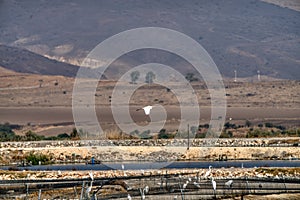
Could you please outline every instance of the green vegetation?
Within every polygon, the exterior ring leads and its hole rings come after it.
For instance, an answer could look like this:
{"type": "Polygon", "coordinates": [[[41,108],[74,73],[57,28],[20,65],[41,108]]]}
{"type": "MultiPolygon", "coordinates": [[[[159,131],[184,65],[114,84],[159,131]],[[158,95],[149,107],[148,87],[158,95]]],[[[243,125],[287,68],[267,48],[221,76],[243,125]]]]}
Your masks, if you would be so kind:
{"type": "Polygon", "coordinates": [[[74,128],[70,135],[66,133],[62,133],[57,135],[58,136],[51,136],[47,137],[40,135],[37,134],[30,130],[26,132],[24,136],[15,134],[15,133],[13,130],[14,127],[19,128],[18,126],[9,124],[10,123],[6,123],[4,124],[0,124],[0,142],[17,141],[32,141],[51,140],[61,140],[70,139],[74,140],[79,139],[79,135],[77,130],[74,128]]]}
{"type": "Polygon", "coordinates": [[[158,135],[158,139],[170,139],[174,138],[174,135],[172,134],[167,133],[166,130],[167,129],[161,129],[158,135]]]}
{"type": "Polygon", "coordinates": [[[136,82],[139,78],[140,74],[139,71],[134,71],[130,74],[131,78],[131,82],[132,84],[136,84],[136,82]]]}
{"type": "Polygon", "coordinates": [[[187,81],[188,80],[190,82],[198,81],[199,80],[196,76],[195,78],[195,74],[193,73],[187,73],[185,77],[187,81]]]}
{"type": "Polygon", "coordinates": [[[155,74],[151,71],[147,73],[145,78],[145,82],[149,84],[152,84],[154,79],[155,79],[155,74]]]}
{"type": "MultiPolygon", "coordinates": [[[[299,128],[294,128],[288,129],[281,125],[276,125],[269,123],[260,124],[253,126],[251,122],[247,120],[244,125],[237,125],[233,123],[228,122],[224,124],[224,128],[222,132],[219,137],[222,138],[244,137],[249,138],[272,137],[286,137],[284,136],[298,137],[300,136],[300,132],[299,128]]],[[[53,140],[77,140],[87,137],[88,133],[81,130],[78,131],[75,127],[70,134],[65,133],[61,133],[55,136],[51,136],[47,137],[42,135],[39,135],[30,130],[23,135],[18,135],[14,133],[14,128],[21,128],[17,126],[6,123],[4,124],[0,124],[0,142],[17,141],[30,141],[53,140]]],[[[121,139],[164,139],[173,139],[176,135],[180,138],[188,138],[187,131],[181,132],[177,132],[177,134],[168,132],[166,129],[161,129],[157,135],[150,135],[152,134],[150,130],[148,130],[141,132],[137,130],[132,131],[130,134],[122,133],[122,131],[118,130],[111,131],[106,134],[108,139],[116,140],[121,139]]],[[[203,124],[198,126],[191,126],[189,134],[190,134],[190,138],[218,137],[216,133],[210,132],[209,124],[203,124]]]]}
{"type": "Polygon", "coordinates": [[[27,162],[33,164],[31,165],[36,165],[43,164],[41,165],[51,164],[51,161],[50,163],[51,158],[49,156],[42,154],[35,154],[31,153],[27,156],[25,157],[27,158],[25,158],[27,162]]]}
{"type": "Polygon", "coordinates": [[[19,139],[20,136],[18,136],[13,132],[12,127],[9,123],[4,123],[6,124],[0,124],[0,140],[1,142],[6,141],[14,141],[18,139],[19,139]]]}

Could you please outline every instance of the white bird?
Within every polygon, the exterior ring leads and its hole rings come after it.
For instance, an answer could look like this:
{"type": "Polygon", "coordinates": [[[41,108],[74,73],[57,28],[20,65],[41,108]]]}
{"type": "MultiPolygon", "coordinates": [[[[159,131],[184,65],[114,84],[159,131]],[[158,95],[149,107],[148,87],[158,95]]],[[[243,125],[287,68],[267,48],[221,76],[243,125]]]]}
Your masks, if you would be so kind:
{"type": "Polygon", "coordinates": [[[153,106],[148,105],[148,106],[141,108],[135,110],[138,111],[143,109],[146,115],[149,115],[151,110],[153,107],[153,106]]]}
{"type": "Polygon", "coordinates": [[[195,187],[200,188],[200,184],[196,182],[193,182],[194,186],[197,186],[195,187]]]}
{"type": "Polygon", "coordinates": [[[123,171],[124,176],[127,176],[126,172],[124,171],[125,167],[122,163],[121,167],[123,171]]]}
{"type": "Polygon", "coordinates": [[[177,195],[175,195],[174,198],[174,200],[177,200],[177,195]]]}
{"type": "Polygon", "coordinates": [[[204,178],[206,178],[210,175],[212,166],[210,164],[209,169],[206,173],[205,172],[204,178]]]}
{"type": "Polygon", "coordinates": [[[189,182],[190,181],[186,181],[185,185],[184,183],[183,185],[183,189],[186,189],[187,186],[189,182]]]}
{"type": "Polygon", "coordinates": [[[130,195],[131,194],[128,194],[127,199],[130,200],[132,199],[130,195]]]}
{"type": "Polygon", "coordinates": [[[89,196],[90,191],[91,192],[94,179],[93,174],[93,172],[89,172],[89,175],[91,179],[90,185],[86,190],[86,196],[90,197],[89,196]]]}
{"type": "Polygon", "coordinates": [[[214,192],[215,194],[216,188],[216,182],[212,177],[212,180],[211,180],[214,192]]]}
{"type": "Polygon", "coordinates": [[[89,172],[89,175],[92,181],[94,181],[93,172],[89,172]]]}
{"type": "Polygon", "coordinates": [[[90,185],[86,190],[86,196],[90,197],[89,194],[90,193],[92,189],[93,181],[91,181],[90,185]]]}
{"type": "Polygon", "coordinates": [[[143,188],[143,190],[140,188],[141,199],[144,200],[145,200],[145,193],[143,188]]]}
{"type": "Polygon", "coordinates": [[[60,170],[58,170],[57,173],[59,176],[62,174],[60,170]]]}
{"type": "Polygon", "coordinates": [[[149,191],[149,186],[147,186],[149,185],[145,186],[144,191],[144,192],[146,195],[149,191]]]}
{"type": "Polygon", "coordinates": [[[233,182],[233,180],[228,180],[230,181],[225,182],[225,186],[230,187],[231,189],[233,182]]]}

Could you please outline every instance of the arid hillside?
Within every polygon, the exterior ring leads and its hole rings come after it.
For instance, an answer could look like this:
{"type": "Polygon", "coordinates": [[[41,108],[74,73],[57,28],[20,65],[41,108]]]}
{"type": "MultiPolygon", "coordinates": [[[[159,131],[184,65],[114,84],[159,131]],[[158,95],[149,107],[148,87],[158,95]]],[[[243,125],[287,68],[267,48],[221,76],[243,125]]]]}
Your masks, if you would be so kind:
{"type": "MultiPolygon", "coordinates": [[[[247,77],[255,75],[258,69],[264,75],[280,78],[299,80],[299,50],[300,16],[298,11],[286,8],[294,4],[290,1],[281,1],[269,0],[268,3],[258,0],[230,0],[222,1],[218,0],[204,1],[191,0],[187,1],[174,0],[141,2],[136,0],[130,0],[125,3],[119,0],[101,1],[92,0],[88,3],[79,1],[66,1],[58,3],[46,1],[32,2],[26,2],[15,0],[1,0],[0,14],[1,20],[0,43],[5,45],[24,48],[41,55],[56,59],[56,60],[78,65],[96,45],[113,35],[126,30],[141,27],[162,27],[179,31],[191,37],[202,45],[215,61],[222,75],[226,77],[234,77],[233,71],[237,69],[239,77],[247,77]],[[276,6],[277,2],[282,6],[276,6]]],[[[180,70],[184,74],[192,70],[187,62],[173,55],[158,51],[139,51],[130,53],[121,57],[108,74],[108,79],[117,78],[125,72],[128,66],[151,62],[167,64],[180,70]]]]}

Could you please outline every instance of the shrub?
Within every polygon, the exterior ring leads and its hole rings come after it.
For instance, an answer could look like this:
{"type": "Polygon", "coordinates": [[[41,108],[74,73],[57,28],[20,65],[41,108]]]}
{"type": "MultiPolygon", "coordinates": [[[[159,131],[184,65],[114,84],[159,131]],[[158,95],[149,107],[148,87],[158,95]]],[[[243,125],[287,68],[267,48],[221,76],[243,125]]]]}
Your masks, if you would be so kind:
{"type": "Polygon", "coordinates": [[[175,137],[173,134],[170,134],[166,133],[166,129],[161,129],[158,135],[158,139],[171,139],[175,137]]]}
{"type": "Polygon", "coordinates": [[[274,127],[275,126],[271,123],[267,122],[265,123],[265,127],[270,128],[274,127]]]}
{"type": "Polygon", "coordinates": [[[146,130],[144,131],[140,134],[140,138],[143,139],[150,139],[153,137],[151,136],[150,135],[150,130],[146,130]]]}
{"type": "Polygon", "coordinates": [[[35,154],[31,153],[27,156],[26,157],[26,161],[32,164],[33,165],[38,165],[39,163],[40,161],[42,165],[49,164],[50,164],[50,160],[51,160],[47,155],[41,154],[35,154]]]}

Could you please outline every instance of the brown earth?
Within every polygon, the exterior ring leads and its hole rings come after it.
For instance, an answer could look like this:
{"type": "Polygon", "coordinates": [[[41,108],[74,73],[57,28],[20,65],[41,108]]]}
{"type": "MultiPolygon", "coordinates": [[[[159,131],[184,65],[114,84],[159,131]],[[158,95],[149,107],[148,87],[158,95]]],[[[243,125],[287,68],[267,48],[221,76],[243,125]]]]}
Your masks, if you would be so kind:
{"type": "MultiPolygon", "coordinates": [[[[1,68],[0,69],[0,123],[8,122],[14,124],[29,125],[17,133],[21,133],[32,128],[35,132],[47,135],[56,135],[63,132],[69,133],[74,126],[72,112],[72,94],[74,79],[60,76],[46,76],[17,73],[1,68]]],[[[244,82],[242,79],[237,82],[233,82],[229,80],[225,81],[227,104],[227,115],[226,120],[232,117],[232,122],[239,124],[244,124],[245,120],[249,120],[254,124],[267,122],[271,122],[284,125],[291,127],[299,126],[300,100],[300,81],[279,80],[267,81],[262,78],[262,81],[244,82]]],[[[150,120],[142,111],[136,113],[135,109],[143,106],[157,104],[164,106],[168,113],[166,126],[164,127],[168,130],[176,130],[179,123],[180,113],[178,100],[172,91],[168,91],[165,87],[157,85],[147,85],[141,87],[135,91],[130,100],[130,113],[135,122],[145,126],[150,120]]],[[[95,96],[97,116],[101,124],[105,129],[114,129],[115,127],[110,108],[113,90],[116,82],[112,81],[100,81],[95,96]]],[[[194,82],[192,85],[199,102],[200,108],[200,123],[205,123],[209,122],[210,116],[210,98],[208,90],[203,82],[194,82]]],[[[132,85],[125,83],[124,92],[130,91],[132,85]]]]}

